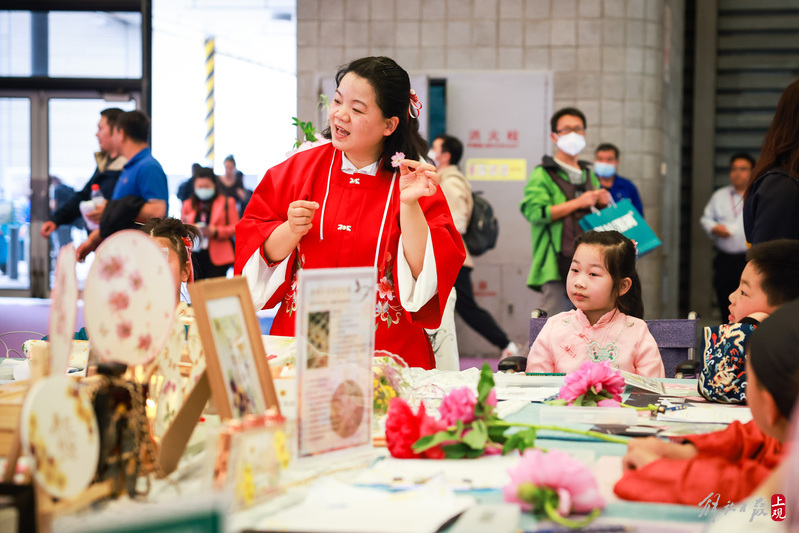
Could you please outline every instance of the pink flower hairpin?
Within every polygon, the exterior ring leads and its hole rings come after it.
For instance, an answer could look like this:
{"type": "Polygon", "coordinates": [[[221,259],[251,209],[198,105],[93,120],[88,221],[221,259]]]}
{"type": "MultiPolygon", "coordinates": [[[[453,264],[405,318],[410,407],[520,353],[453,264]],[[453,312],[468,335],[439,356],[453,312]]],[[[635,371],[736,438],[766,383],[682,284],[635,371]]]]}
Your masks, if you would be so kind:
{"type": "Polygon", "coordinates": [[[401,163],[405,158],[405,154],[402,152],[397,151],[391,158],[391,163],[392,167],[397,168],[401,165],[401,163]]]}

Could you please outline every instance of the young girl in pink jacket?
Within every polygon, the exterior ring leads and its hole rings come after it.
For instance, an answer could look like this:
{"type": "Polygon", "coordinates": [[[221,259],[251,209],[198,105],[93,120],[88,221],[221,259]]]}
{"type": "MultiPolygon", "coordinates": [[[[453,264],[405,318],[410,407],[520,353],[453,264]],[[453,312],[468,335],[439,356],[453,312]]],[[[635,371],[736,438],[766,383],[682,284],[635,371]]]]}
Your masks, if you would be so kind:
{"type": "Polygon", "coordinates": [[[610,361],[612,366],[647,377],[665,377],[664,366],[656,343],[643,320],[643,307],[640,282],[635,268],[636,252],[634,243],[617,231],[590,231],[576,238],[575,252],[566,281],[568,296],[576,309],[549,318],[530,349],[527,361],[527,372],[571,372],[577,370],[585,360],[597,362],[610,361]]]}

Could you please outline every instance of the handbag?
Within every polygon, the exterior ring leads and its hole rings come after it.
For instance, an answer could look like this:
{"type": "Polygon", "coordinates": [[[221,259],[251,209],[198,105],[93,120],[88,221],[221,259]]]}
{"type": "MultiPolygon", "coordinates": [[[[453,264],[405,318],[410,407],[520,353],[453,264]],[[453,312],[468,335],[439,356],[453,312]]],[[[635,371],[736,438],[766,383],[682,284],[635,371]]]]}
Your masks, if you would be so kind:
{"type": "Polygon", "coordinates": [[[633,205],[630,200],[626,198],[616,202],[611,198],[610,205],[600,210],[593,208],[591,213],[578,220],[580,225],[585,231],[593,230],[600,231],[616,230],[635,242],[639,257],[653,250],[662,244],[654,232],[633,205]]]}

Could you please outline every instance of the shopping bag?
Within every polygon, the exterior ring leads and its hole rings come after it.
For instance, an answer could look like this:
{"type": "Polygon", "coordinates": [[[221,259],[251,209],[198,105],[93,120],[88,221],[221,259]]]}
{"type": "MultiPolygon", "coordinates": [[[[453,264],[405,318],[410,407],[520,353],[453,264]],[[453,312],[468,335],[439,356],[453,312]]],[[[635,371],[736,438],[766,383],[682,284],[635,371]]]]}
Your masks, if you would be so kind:
{"type": "Polygon", "coordinates": [[[580,218],[579,223],[583,230],[587,231],[591,230],[602,231],[617,230],[636,243],[639,256],[648,253],[662,244],[658,238],[631,202],[626,198],[617,202],[611,201],[611,205],[580,218]]]}

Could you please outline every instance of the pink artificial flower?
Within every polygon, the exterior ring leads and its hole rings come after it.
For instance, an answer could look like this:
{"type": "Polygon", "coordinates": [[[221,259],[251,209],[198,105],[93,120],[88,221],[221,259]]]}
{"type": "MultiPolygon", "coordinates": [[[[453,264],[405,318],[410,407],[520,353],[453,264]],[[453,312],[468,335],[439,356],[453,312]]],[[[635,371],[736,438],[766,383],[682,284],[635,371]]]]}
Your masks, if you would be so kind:
{"type": "Polygon", "coordinates": [[[604,406],[618,406],[625,386],[625,382],[619,371],[611,368],[608,362],[596,363],[587,361],[582,364],[578,370],[565,376],[564,383],[559,392],[559,398],[567,401],[570,405],[581,395],[586,395],[593,386],[597,394],[604,390],[612,395],[612,399],[602,400],[597,405],[604,406]]]}
{"type": "Polygon", "coordinates": [[[392,156],[391,161],[391,163],[392,167],[396,168],[400,166],[401,165],[401,161],[405,159],[405,154],[402,152],[397,152],[392,156]]]}
{"type": "Polygon", "coordinates": [[[587,466],[564,452],[553,450],[545,453],[538,449],[526,449],[517,466],[508,470],[512,482],[503,488],[504,500],[511,503],[518,503],[524,511],[531,511],[535,506],[535,502],[522,500],[519,494],[521,486],[523,492],[532,485],[541,488],[548,488],[556,491],[559,497],[558,511],[561,516],[567,516],[570,512],[581,513],[588,513],[597,508],[603,509],[606,505],[599,491],[597,481],[587,466]]]}
{"type": "Polygon", "coordinates": [[[453,390],[447,395],[443,399],[439,409],[442,420],[446,423],[448,427],[456,424],[459,420],[466,424],[473,422],[475,419],[475,407],[477,399],[472,391],[467,387],[462,387],[453,390]]]}
{"type": "Polygon", "coordinates": [[[498,403],[497,400],[496,389],[492,388],[487,398],[486,399],[486,404],[489,406],[496,408],[498,403]]]}
{"type": "Polygon", "coordinates": [[[614,399],[603,399],[605,400],[600,400],[597,402],[597,406],[600,407],[620,407],[621,405],[622,404],[618,401],[614,399]]]}
{"type": "Polygon", "coordinates": [[[503,445],[489,440],[486,443],[484,455],[501,455],[503,451],[503,445]]]}

